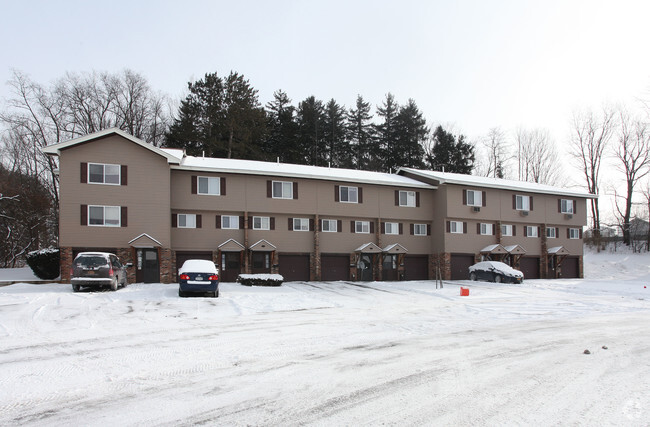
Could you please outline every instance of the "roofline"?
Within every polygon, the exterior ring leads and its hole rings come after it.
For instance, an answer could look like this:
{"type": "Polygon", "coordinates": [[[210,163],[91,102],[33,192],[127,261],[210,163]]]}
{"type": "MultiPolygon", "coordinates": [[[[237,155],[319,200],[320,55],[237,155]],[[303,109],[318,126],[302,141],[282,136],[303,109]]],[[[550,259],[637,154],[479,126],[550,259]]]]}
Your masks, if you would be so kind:
{"type": "MultiPolygon", "coordinates": [[[[285,171],[270,171],[229,168],[221,168],[178,165],[170,165],[171,170],[181,170],[199,172],[226,173],[265,176],[267,177],[272,176],[292,178],[313,179],[342,182],[349,182],[373,185],[384,185],[437,190],[437,186],[430,184],[416,181],[411,183],[396,182],[382,182],[370,179],[358,179],[333,176],[322,174],[318,174],[296,173],[289,170],[285,171]]],[[[292,164],[283,164],[289,169],[292,164]]],[[[274,163],[272,162],[260,162],[263,163],[274,163]]],[[[309,166],[307,165],[298,165],[301,166],[309,166]]]]}
{"type": "Polygon", "coordinates": [[[594,194],[572,191],[562,187],[544,186],[547,188],[523,188],[517,184],[518,182],[537,185],[544,185],[525,181],[514,181],[497,178],[493,178],[494,182],[487,183],[473,182],[469,180],[439,177],[435,176],[435,171],[422,171],[410,168],[399,168],[397,172],[400,176],[403,172],[407,172],[413,175],[437,181],[439,185],[445,184],[458,185],[462,185],[474,187],[508,190],[530,193],[554,195],[560,195],[592,199],[596,199],[600,196],[594,194]]]}
{"type": "Polygon", "coordinates": [[[67,141],[55,144],[49,145],[41,149],[44,154],[60,156],[61,150],[113,134],[120,136],[167,159],[168,164],[179,164],[180,160],[176,157],[140,139],[129,134],[118,128],[109,128],[67,141]]]}

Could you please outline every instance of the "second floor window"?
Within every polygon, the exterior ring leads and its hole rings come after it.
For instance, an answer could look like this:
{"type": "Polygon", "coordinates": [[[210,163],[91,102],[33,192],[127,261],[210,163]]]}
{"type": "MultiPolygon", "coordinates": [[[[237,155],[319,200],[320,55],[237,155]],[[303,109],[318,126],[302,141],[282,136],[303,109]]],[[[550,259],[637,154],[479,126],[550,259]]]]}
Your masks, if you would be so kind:
{"type": "Polygon", "coordinates": [[[493,224],[484,223],[480,223],[479,230],[479,234],[484,235],[492,235],[493,233],[493,224]]]}
{"type": "Polygon", "coordinates": [[[358,203],[358,187],[340,186],[339,189],[339,199],[341,202],[352,203],[358,203]]]}
{"type": "Polygon", "coordinates": [[[576,228],[568,228],[569,232],[568,232],[570,240],[571,239],[579,239],[580,237],[580,229],[576,228]]]}
{"type": "Polygon", "coordinates": [[[385,230],[385,234],[390,235],[395,235],[399,234],[399,223],[393,222],[386,222],[384,225],[385,230]]]}
{"type": "Polygon", "coordinates": [[[355,221],[355,233],[360,233],[369,234],[370,232],[370,222],[368,221],[355,221]]]}
{"type": "Polygon", "coordinates": [[[573,214],[574,212],[573,200],[561,199],[560,203],[561,213],[568,214],[573,214]]]}
{"type": "Polygon", "coordinates": [[[557,238],[556,232],[556,228],[552,227],[548,227],[550,228],[546,228],[547,239],[548,238],[557,238]]]}
{"type": "Polygon", "coordinates": [[[513,236],[513,225],[505,225],[505,224],[501,226],[501,232],[503,237],[513,236]]]}
{"type": "Polygon", "coordinates": [[[178,228],[196,228],[196,215],[194,214],[178,214],[177,219],[177,224],[178,228]]]}
{"type": "Polygon", "coordinates": [[[198,194],[209,195],[221,195],[220,188],[220,178],[214,177],[206,177],[200,176],[197,178],[198,184],[198,194]]]}
{"type": "Polygon", "coordinates": [[[88,163],[88,182],[91,183],[101,184],[120,185],[121,182],[120,175],[121,166],[113,164],[104,164],[88,163]]]}
{"type": "Polygon", "coordinates": [[[310,227],[309,226],[309,219],[305,218],[293,218],[293,230],[296,231],[309,231],[310,227]]]}
{"type": "Polygon", "coordinates": [[[239,217],[237,216],[233,216],[223,215],[225,216],[221,216],[221,228],[224,229],[239,229],[239,217]]]}
{"type": "Polygon", "coordinates": [[[428,233],[428,229],[427,224],[414,224],[413,228],[414,232],[413,234],[416,236],[426,236],[428,233]]]}
{"type": "Polygon", "coordinates": [[[449,222],[450,226],[450,232],[456,234],[463,234],[464,232],[464,223],[460,221],[451,221],[449,222]]]}
{"type": "Polygon", "coordinates": [[[120,206],[88,206],[88,225],[93,226],[120,227],[120,206]]]}
{"type": "Polygon", "coordinates": [[[333,220],[323,219],[321,222],[321,227],[323,232],[337,232],[338,230],[338,224],[337,220],[333,220]]]}
{"type": "Polygon", "coordinates": [[[293,182],[277,181],[272,181],[272,197],[282,199],[293,199],[293,182]]]}
{"type": "Polygon", "coordinates": [[[525,235],[528,237],[539,237],[538,232],[538,227],[534,226],[525,226],[525,235]]]}
{"type": "Polygon", "coordinates": [[[253,216],[253,229],[256,230],[270,230],[270,217],[265,217],[253,216]]]}
{"type": "Polygon", "coordinates": [[[467,204],[468,206],[472,206],[481,207],[482,205],[482,191],[467,190],[467,204]]]}
{"type": "Polygon", "coordinates": [[[399,206],[408,207],[415,207],[416,205],[416,192],[414,191],[399,191],[399,206]]]}
{"type": "Polygon", "coordinates": [[[527,211],[531,210],[530,207],[530,196],[520,195],[516,195],[515,210],[527,211]]]}

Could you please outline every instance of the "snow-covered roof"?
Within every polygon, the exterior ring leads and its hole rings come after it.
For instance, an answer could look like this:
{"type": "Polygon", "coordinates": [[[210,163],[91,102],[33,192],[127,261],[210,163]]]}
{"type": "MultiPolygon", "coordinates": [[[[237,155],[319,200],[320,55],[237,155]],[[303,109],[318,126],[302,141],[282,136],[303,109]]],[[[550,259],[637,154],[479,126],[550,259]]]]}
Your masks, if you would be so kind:
{"type": "Polygon", "coordinates": [[[109,128],[67,141],[61,143],[49,145],[43,148],[42,151],[46,154],[59,156],[61,151],[61,150],[80,144],[113,134],[118,135],[126,139],[167,159],[168,163],[173,164],[178,164],[180,160],[176,155],[171,154],[166,151],[133,136],[117,128],[109,128]]]}
{"type": "Polygon", "coordinates": [[[569,254],[569,251],[567,250],[562,246],[559,246],[555,247],[549,248],[547,252],[550,254],[557,254],[564,255],[569,254]]]}
{"type": "Polygon", "coordinates": [[[255,175],[313,179],[369,184],[388,185],[394,186],[424,188],[436,188],[431,185],[408,177],[395,174],[358,170],[317,166],[290,164],[278,162],[269,162],[234,159],[185,156],[178,166],[172,166],[173,169],[200,171],[222,173],[241,173],[255,175]]]}
{"type": "Polygon", "coordinates": [[[370,242],[369,242],[355,249],[355,252],[368,253],[377,253],[382,252],[382,249],[374,243],[370,242]]]}
{"type": "Polygon", "coordinates": [[[420,177],[428,180],[438,185],[447,184],[452,184],[476,187],[499,189],[524,192],[544,194],[561,195],[570,197],[591,198],[596,198],[599,196],[567,188],[550,186],[542,184],[520,181],[453,173],[421,170],[409,168],[400,168],[397,173],[402,174],[407,173],[415,177],[420,177]]]}
{"type": "Polygon", "coordinates": [[[148,234],[147,233],[143,233],[141,234],[130,241],[127,243],[130,245],[137,247],[136,245],[133,245],[133,243],[140,239],[147,239],[147,238],[159,246],[162,246],[162,243],[148,234]]]}
{"type": "Polygon", "coordinates": [[[179,273],[189,272],[198,273],[208,273],[217,274],[218,270],[213,262],[209,260],[197,259],[190,259],[185,261],[179,270],[179,273]]]}
{"type": "Polygon", "coordinates": [[[485,247],[486,248],[481,249],[480,253],[493,253],[493,252],[497,253],[501,253],[506,252],[506,249],[500,244],[493,244],[485,247]]]}
{"type": "Polygon", "coordinates": [[[386,246],[382,250],[383,252],[390,253],[404,253],[409,251],[405,248],[405,247],[398,243],[397,243],[386,246]]]}
{"type": "Polygon", "coordinates": [[[511,245],[505,246],[505,250],[509,253],[516,253],[514,254],[522,253],[526,253],[526,250],[521,246],[517,244],[513,245],[511,245]]]}

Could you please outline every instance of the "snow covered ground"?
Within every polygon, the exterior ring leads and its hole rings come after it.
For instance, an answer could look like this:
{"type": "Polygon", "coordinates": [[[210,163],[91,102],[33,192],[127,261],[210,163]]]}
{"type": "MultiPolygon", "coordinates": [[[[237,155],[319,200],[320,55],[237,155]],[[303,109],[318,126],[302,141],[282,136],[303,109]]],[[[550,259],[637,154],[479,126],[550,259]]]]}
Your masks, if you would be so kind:
{"type": "Polygon", "coordinates": [[[329,283],[286,283],[280,288],[251,288],[229,283],[222,284],[220,298],[177,298],[177,285],[136,284],[117,291],[72,293],[70,284],[16,284],[0,288],[0,425],[288,425],[305,424],[328,425],[558,425],[650,425],[650,255],[587,255],[585,280],[526,280],[522,286],[476,282],[446,282],[443,290],[436,290],[434,282],[329,283]],[[459,297],[460,285],[470,288],[470,297],[459,297]]]}

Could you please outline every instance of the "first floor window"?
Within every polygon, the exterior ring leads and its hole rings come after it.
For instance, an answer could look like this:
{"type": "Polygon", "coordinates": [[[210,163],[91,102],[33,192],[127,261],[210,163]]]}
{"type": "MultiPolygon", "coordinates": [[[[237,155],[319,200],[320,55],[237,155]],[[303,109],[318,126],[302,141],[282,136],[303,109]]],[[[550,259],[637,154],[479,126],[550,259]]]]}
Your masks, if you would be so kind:
{"type": "Polygon", "coordinates": [[[272,184],[272,198],[289,199],[293,199],[293,182],[273,181],[272,184]]]}
{"type": "Polygon", "coordinates": [[[572,239],[579,239],[580,237],[580,229],[576,228],[569,228],[569,238],[572,239]]]}
{"type": "Polygon", "coordinates": [[[475,206],[479,207],[482,206],[482,192],[480,191],[468,190],[467,193],[467,205],[470,206],[475,206]]]}
{"type": "Polygon", "coordinates": [[[414,235],[417,236],[426,236],[427,234],[427,224],[414,224],[414,235]]]}
{"type": "Polygon", "coordinates": [[[511,225],[502,225],[501,228],[502,236],[506,237],[509,236],[513,236],[513,226],[511,225]]]}
{"type": "Polygon", "coordinates": [[[493,224],[483,223],[481,223],[480,226],[480,234],[483,235],[492,235],[493,233],[493,224]]]}
{"type": "Polygon", "coordinates": [[[120,165],[112,164],[102,164],[88,163],[88,182],[91,183],[103,184],[120,185],[120,165]]]}
{"type": "Polygon", "coordinates": [[[370,222],[368,221],[355,221],[355,232],[358,233],[363,233],[367,234],[370,233],[370,222]]]}
{"type": "Polygon", "coordinates": [[[556,228],[554,227],[548,227],[550,228],[546,228],[547,239],[548,238],[557,238],[556,233],[556,228]]]}
{"type": "Polygon", "coordinates": [[[296,231],[309,231],[309,219],[303,218],[294,218],[293,221],[293,230],[296,231]]]}
{"type": "Polygon", "coordinates": [[[120,206],[88,206],[88,225],[95,226],[120,227],[120,206]]]}
{"type": "Polygon", "coordinates": [[[358,203],[358,187],[340,186],[339,189],[339,199],[341,202],[352,203],[358,203]]]}
{"type": "Polygon", "coordinates": [[[399,191],[399,206],[408,207],[415,207],[416,205],[416,192],[414,191],[399,191]]]}
{"type": "Polygon", "coordinates": [[[463,222],[459,221],[450,221],[450,231],[451,233],[462,234],[464,233],[464,226],[463,222]]]}
{"type": "Polygon", "coordinates": [[[323,232],[337,232],[338,230],[338,225],[337,220],[322,219],[321,226],[323,232]]]}
{"type": "Polygon", "coordinates": [[[530,209],[530,196],[518,195],[516,197],[516,210],[529,211],[530,209]]]}
{"type": "Polygon", "coordinates": [[[384,225],[385,230],[385,234],[390,235],[395,235],[399,234],[399,223],[393,222],[386,222],[384,225]]]}
{"type": "Polygon", "coordinates": [[[538,227],[534,226],[526,226],[526,236],[529,237],[539,237],[538,234],[538,227]]]}
{"type": "Polygon", "coordinates": [[[270,228],[270,217],[262,217],[254,216],[253,219],[253,229],[256,230],[269,230],[270,228]]]}
{"type": "Polygon", "coordinates": [[[178,228],[196,228],[196,215],[194,214],[178,214],[177,221],[178,228]]]}
{"type": "Polygon", "coordinates": [[[239,217],[237,216],[229,216],[225,215],[221,217],[221,228],[224,229],[239,229],[239,217]]]}
{"type": "Polygon", "coordinates": [[[196,179],[198,179],[198,194],[211,195],[220,195],[220,178],[214,177],[204,177],[200,176],[196,179]]]}

